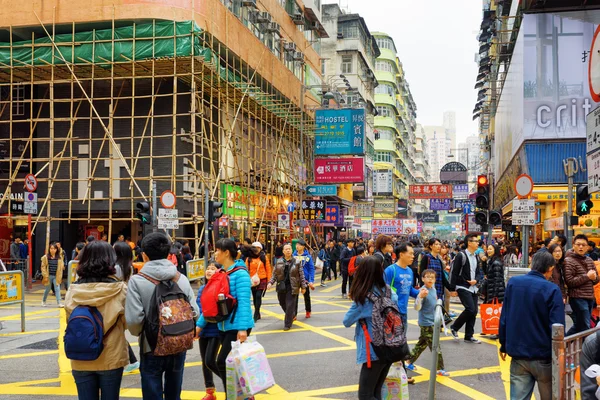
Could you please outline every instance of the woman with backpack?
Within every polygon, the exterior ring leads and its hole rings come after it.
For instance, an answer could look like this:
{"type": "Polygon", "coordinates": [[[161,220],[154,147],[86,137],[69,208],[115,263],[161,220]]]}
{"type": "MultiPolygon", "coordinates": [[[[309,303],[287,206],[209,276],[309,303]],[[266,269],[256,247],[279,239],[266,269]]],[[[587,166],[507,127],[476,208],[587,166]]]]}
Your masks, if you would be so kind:
{"type": "Polygon", "coordinates": [[[386,235],[379,235],[375,242],[375,251],[374,256],[379,258],[382,263],[383,269],[394,263],[391,254],[394,250],[393,246],[393,242],[391,237],[386,235]]]}
{"type": "Polygon", "coordinates": [[[262,303],[262,298],[267,286],[268,281],[272,274],[271,265],[264,251],[260,242],[255,242],[251,245],[249,256],[245,261],[249,271],[252,281],[252,293],[254,308],[254,320],[255,322],[261,319],[260,311],[262,303]]]}
{"type": "Polygon", "coordinates": [[[41,263],[42,283],[45,287],[41,306],[46,308],[46,301],[49,293],[52,287],[54,288],[58,307],[65,307],[61,302],[60,286],[62,281],[64,267],[65,269],[64,261],[60,256],[57,245],[53,243],[50,244],[48,253],[41,258],[41,263]]]}
{"type": "Polygon", "coordinates": [[[271,279],[267,286],[267,291],[271,288],[273,284],[276,284],[276,290],[279,303],[285,314],[284,323],[284,331],[290,330],[296,315],[298,297],[300,293],[304,294],[307,289],[307,284],[304,274],[304,270],[292,255],[293,254],[292,245],[288,243],[283,246],[283,257],[277,260],[271,279]]]}
{"type": "MultiPolygon", "coordinates": [[[[251,279],[246,265],[242,259],[236,259],[238,255],[238,250],[234,241],[230,239],[221,239],[216,242],[214,257],[215,261],[222,266],[224,271],[219,273],[227,274],[228,279],[229,295],[235,299],[237,303],[236,311],[227,315],[224,320],[218,323],[220,343],[221,347],[217,357],[217,369],[224,386],[227,387],[226,376],[226,359],[232,348],[231,343],[236,341],[245,342],[254,325],[251,302],[251,279]]],[[[208,323],[205,317],[208,305],[212,308],[217,308],[216,299],[209,304],[205,304],[205,298],[207,298],[207,289],[205,288],[201,300],[203,311],[196,325],[199,329],[205,329],[208,323]]],[[[216,272],[210,280],[218,283],[216,272]]]]}
{"type": "MultiPolygon", "coordinates": [[[[128,282],[133,273],[133,252],[127,242],[117,241],[113,246],[116,255],[115,276],[120,280],[126,283],[128,282]]],[[[124,372],[130,372],[139,368],[140,364],[129,343],[127,343],[130,363],[125,367],[124,372]]]]}
{"type": "Polygon", "coordinates": [[[370,256],[365,258],[357,270],[355,278],[350,288],[350,297],[353,302],[343,321],[344,326],[350,327],[356,323],[355,338],[357,353],[357,364],[362,364],[359,381],[358,400],[365,400],[381,399],[382,388],[392,363],[379,361],[372,346],[367,344],[364,328],[360,325],[364,322],[371,338],[373,334],[372,316],[373,312],[373,303],[368,297],[373,296],[389,295],[395,304],[398,300],[397,295],[387,287],[383,277],[384,272],[380,258],[376,256],[370,256]]]}
{"type": "Polygon", "coordinates": [[[124,317],[127,286],[124,282],[117,279],[115,275],[116,254],[109,243],[97,240],[89,243],[81,254],[77,272],[79,279],[71,285],[65,300],[65,308],[67,319],[67,327],[64,340],[67,357],[71,358],[72,372],[80,399],[119,399],[119,395],[124,367],[129,364],[127,345],[124,332],[126,324],[124,317]],[[97,358],[90,359],[90,354],[81,354],[82,351],[92,351],[92,343],[87,347],[86,336],[79,336],[78,334],[86,320],[85,313],[98,313],[103,317],[99,327],[103,332],[103,349],[97,358]],[[73,355],[69,350],[74,347],[81,351],[73,355]],[[89,361],[79,360],[87,357],[89,361]],[[76,314],[78,318],[69,318],[76,314]]]}

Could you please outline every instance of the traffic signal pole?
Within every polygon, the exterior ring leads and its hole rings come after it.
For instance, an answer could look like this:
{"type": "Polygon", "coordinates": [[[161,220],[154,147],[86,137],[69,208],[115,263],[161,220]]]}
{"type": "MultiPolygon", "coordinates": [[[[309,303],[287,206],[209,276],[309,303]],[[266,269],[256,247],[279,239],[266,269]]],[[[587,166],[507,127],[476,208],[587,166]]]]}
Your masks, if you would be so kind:
{"type": "Polygon", "coordinates": [[[489,202],[488,223],[488,240],[487,244],[490,245],[492,244],[493,234],[493,230],[494,226],[489,220],[490,220],[491,210],[493,210],[494,204],[494,182],[493,175],[492,173],[488,173],[489,191],[489,202]]]}
{"type": "Polygon", "coordinates": [[[564,227],[567,239],[566,250],[572,249],[573,231],[571,225],[571,221],[573,206],[573,198],[574,194],[573,187],[573,181],[574,175],[578,172],[578,168],[577,159],[571,157],[566,160],[563,160],[563,164],[566,174],[568,178],[568,201],[567,210],[564,214],[564,227]]]}
{"type": "Polygon", "coordinates": [[[207,188],[205,188],[205,207],[204,230],[204,261],[205,269],[208,265],[209,253],[209,240],[208,242],[210,232],[208,228],[210,223],[209,221],[210,207],[210,201],[209,203],[210,195],[210,190],[207,188]]]}
{"type": "Polygon", "coordinates": [[[158,205],[157,194],[157,185],[155,180],[152,180],[152,226],[153,232],[157,232],[158,230],[157,225],[158,221],[157,216],[158,205]]]}

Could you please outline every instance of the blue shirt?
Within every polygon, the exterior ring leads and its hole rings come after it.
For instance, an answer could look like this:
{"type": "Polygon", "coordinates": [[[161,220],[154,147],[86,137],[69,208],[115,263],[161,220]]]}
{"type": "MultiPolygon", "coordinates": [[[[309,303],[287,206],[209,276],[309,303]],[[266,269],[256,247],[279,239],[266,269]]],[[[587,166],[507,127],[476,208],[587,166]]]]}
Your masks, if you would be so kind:
{"type": "MultiPolygon", "coordinates": [[[[314,283],[315,269],[314,263],[312,258],[309,252],[305,249],[300,261],[302,266],[304,270],[305,280],[309,283],[314,283]]],[[[292,255],[297,258],[298,252],[294,251],[292,255]]]]}
{"type": "Polygon", "coordinates": [[[413,277],[412,269],[408,267],[402,267],[394,263],[386,268],[384,272],[384,280],[396,293],[398,297],[398,302],[399,312],[402,314],[407,314],[408,300],[409,296],[416,298],[419,292],[412,287],[413,277]]]}
{"type": "Polygon", "coordinates": [[[434,325],[435,309],[437,299],[437,295],[436,288],[432,287],[430,290],[428,287],[428,295],[421,300],[421,308],[418,314],[418,322],[419,326],[428,327],[434,325]]]}

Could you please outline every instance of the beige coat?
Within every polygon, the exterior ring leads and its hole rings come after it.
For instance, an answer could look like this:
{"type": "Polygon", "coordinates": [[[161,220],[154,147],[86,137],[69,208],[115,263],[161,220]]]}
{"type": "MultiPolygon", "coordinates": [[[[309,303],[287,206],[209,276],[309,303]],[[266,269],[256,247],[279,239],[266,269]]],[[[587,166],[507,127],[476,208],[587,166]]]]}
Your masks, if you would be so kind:
{"type": "Polygon", "coordinates": [[[126,323],[124,314],[127,289],[126,283],[119,281],[112,283],[73,283],[70,287],[65,300],[65,308],[68,320],[69,316],[78,305],[95,306],[102,315],[105,334],[116,322],[115,327],[104,340],[104,349],[98,359],[91,361],[81,361],[71,360],[72,369],[79,371],[104,371],[116,369],[126,366],[129,362],[127,342],[125,336],[126,323]]]}
{"type": "MultiPolygon", "coordinates": [[[[49,285],[49,271],[48,256],[44,255],[41,259],[41,271],[43,278],[42,283],[45,287],[49,285]]],[[[59,286],[62,283],[63,273],[65,267],[63,258],[58,257],[58,263],[56,277],[56,282],[59,286]]]]}

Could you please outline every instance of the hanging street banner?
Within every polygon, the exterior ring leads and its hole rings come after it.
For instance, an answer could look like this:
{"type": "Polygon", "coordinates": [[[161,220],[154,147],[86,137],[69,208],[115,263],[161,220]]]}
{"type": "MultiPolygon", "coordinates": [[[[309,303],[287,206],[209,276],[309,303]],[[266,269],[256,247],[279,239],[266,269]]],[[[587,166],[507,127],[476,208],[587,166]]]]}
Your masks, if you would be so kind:
{"type": "Polygon", "coordinates": [[[439,223],[439,214],[435,213],[416,213],[416,217],[418,222],[429,223],[439,223]]]}
{"type": "Polygon", "coordinates": [[[314,175],[315,183],[357,183],[364,182],[365,178],[365,163],[363,157],[348,157],[344,158],[315,158],[314,163],[314,175]]]}
{"type": "Polygon", "coordinates": [[[306,189],[307,194],[314,196],[337,196],[337,185],[309,185],[306,189]]]}
{"type": "Polygon", "coordinates": [[[310,220],[325,220],[325,214],[327,205],[326,201],[320,200],[303,200],[301,205],[303,212],[303,219],[310,220]]]}
{"type": "Polygon", "coordinates": [[[378,219],[372,221],[371,226],[371,233],[374,235],[382,234],[389,235],[399,235],[403,233],[403,220],[399,219],[378,219]]]}
{"type": "Polygon", "coordinates": [[[430,201],[430,205],[429,209],[432,211],[446,211],[450,210],[451,199],[431,199],[430,201]]]}
{"type": "Polygon", "coordinates": [[[409,198],[414,199],[445,199],[443,198],[451,199],[453,194],[452,193],[452,185],[440,184],[421,184],[417,185],[409,185],[409,198]]]}
{"type": "Polygon", "coordinates": [[[316,116],[315,155],[365,155],[365,109],[324,109],[316,111],[316,116]]]}
{"type": "Polygon", "coordinates": [[[440,172],[440,182],[444,184],[463,184],[467,182],[468,174],[467,168],[462,164],[458,162],[449,162],[443,166],[440,172]]]}
{"type": "Polygon", "coordinates": [[[333,224],[337,224],[339,223],[340,215],[340,206],[336,204],[326,205],[325,218],[325,222],[328,223],[333,224]]]}
{"type": "Polygon", "coordinates": [[[455,184],[457,185],[453,185],[453,196],[451,196],[455,199],[468,199],[469,191],[469,185],[467,184],[455,184]]]}

